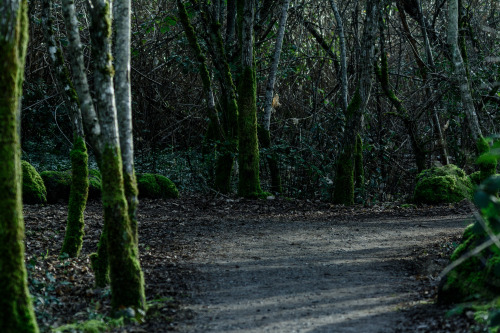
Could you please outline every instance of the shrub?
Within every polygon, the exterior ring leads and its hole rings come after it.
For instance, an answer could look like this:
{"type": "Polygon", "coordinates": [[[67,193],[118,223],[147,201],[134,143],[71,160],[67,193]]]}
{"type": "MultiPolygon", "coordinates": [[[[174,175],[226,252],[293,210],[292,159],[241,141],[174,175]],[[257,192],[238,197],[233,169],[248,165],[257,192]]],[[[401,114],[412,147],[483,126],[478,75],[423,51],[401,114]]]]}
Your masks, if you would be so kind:
{"type": "Polygon", "coordinates": [[[137,181],[139,193],[139,196],[143,198],[151,198],[155,199],[162,198],[160,199],[179,198],[179,193],[174,183],[167,178],[161,175],[155,174],[143,173],[145,174],[137,174],[137,181]]]}
{"type": "Polygon", "coordinates": [[[473,187],[472,182],[463,170],[454,165],[448,165],[440,167],[436,167],[422,171],[417,177],[417,182],[414,195],[414,200],[419,203],[423,203],[434,204],[458,202],[465,198],[469,199],[472,197],[473,187]]]}
{"type": "Polygon", "coordinates": [[[33,166],[26,161],[22,161],[23,187],[23,202],[27,204],[35,204],[40,203],[42,204],[47,202],[47,193],[46,188],[42,179],[40,175],[33,166]]]}

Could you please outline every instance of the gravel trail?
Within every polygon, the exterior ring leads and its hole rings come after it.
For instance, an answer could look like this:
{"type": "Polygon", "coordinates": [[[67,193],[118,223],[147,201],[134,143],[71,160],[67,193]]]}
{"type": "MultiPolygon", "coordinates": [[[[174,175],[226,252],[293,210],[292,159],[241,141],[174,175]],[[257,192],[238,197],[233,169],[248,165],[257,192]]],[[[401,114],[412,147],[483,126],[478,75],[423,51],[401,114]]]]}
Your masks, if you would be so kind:
{"type": "Polygon", "coordinates": [[[356,218],[330,216],[324,212],[318,211],[292,217],[282,214],[237,215],[231,216],[231,212],[210,220],[200,228],[199,221],[191,227],[187,219],[183,229],[193,231],[183,236],[193,245],[193,255],[183,264],[190,265],[197,272],[191,282],[193,291],[183,310],[194,312],[193,319],[177,327],[183,332],[393,332],[398,322],[404,321],[404,314],[400,311],[415,294],[417,282],[408,270],[412,248],[438,242],[441,238],[460,235],[469,218],[465,215],[384,218],[380,216],[356,218]]]}

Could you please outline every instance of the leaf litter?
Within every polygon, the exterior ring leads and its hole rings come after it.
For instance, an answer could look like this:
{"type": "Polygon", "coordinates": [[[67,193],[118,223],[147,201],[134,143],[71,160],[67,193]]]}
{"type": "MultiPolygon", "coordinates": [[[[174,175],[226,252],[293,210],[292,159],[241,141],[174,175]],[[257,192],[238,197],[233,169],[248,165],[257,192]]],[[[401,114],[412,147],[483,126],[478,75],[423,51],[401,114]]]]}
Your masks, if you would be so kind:
{"type": "MultiPolygon", "coordinates": [[[[433,219],[471,215],[468,206],[462,203],[436,207],[431,206],[415,207],[391,203],[369,206],[344,207],[318,201],[278,198],[271,200],[251,200],[223,197],[206,197],[191,195],[175,200],[142,200],[139,209],[140,253],[141,265],[145,274],[148,309],[147,320],[143,323],[116,323],[110,316],[110,288],[98,289],[93,286],[93,274],[90,266],[89,255],[96,250],[102,228],[102,208],[98,202],[89,202],[85,214],[85,234],[81,257],[74,259],[59,257],[65,230],[67,206],[60,204],[44,206],[36,205],[24,205],[26,240],[26,261],[29,285],[35,307],[38,322],[42,332],[48,332],[64,325],[92,320],[107,323],[107,330],[115,332],[153,332],[182,331],[189,327],[195,327],[200,314],[190,306],[198,296],[206,278],[199,264],[200,256],[208,255],[203,251],[221,242],[221,238],[227,239],[238,236],[234,232],[262,238],[268,237],[269,233],[263,225],[254,221],[271,220],[286,223],[297,221],[336,221],[332,225],[333,230],[336,223],[353,223],[353,232],[359,231],[363,221],[412,219],[426,217],[433,219]]],[[[444,318],[445,309],[434,305],[436,286],[435,278],[447,263],[447,259],[460,237],[456,232],[452,235],[419,247],[408,248],[408,252],[400,256],[401,268],[415,279],[417,287],[411,300],[399,306],[406,319],[394,326],[395,332],[466,332],[474,324],[466,315],[444,318]]],[[[292,243],[291,247],[304,246],[300,242],[292,243]]],[[[249,260],[260,261],[262,257],[254,257],[249,260]]],[[[351,242],[352,238],[346,237],[345,242],[351,242]]]]}

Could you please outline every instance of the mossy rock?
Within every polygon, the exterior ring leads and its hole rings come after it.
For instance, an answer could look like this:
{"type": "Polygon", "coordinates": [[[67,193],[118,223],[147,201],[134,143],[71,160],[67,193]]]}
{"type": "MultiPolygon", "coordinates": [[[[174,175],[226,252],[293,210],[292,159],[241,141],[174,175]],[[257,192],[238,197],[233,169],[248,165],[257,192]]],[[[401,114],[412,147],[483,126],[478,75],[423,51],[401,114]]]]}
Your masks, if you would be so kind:
{"type": "Polygon", "coordinates": [[[465,198],[469,199],[472,197],[473,189],[473,185],[470,179],[463,170],[454,165],[450,164],[442,167],[435,167],[422,171],[417,177],[417,182],[414,195],[415,202],[420,203],[435,204],[459,202],[465,198]]]}
{"type": "Polygon", "coordinates": [[[472,184],[477,185],[479,185],[481,182],[481,171],[477,171],[469,175],[469,179],[471,180],[472,184]]]}
{"type": "Polygon", "coordinates": [[[47,193],[46,188],[42,179],[40,175],[33,166],[26,161],[21,162],[22,167],[23,181],[23,203],[30,204],[43,204],[47,202],[47,193]]]}
{"type": "MultiPolygon", "coordinates": [[[[49,203],[68,202],[71,188],[71,170],[65,171],[44,171],[40,174],[45,184],[47,191],[47,202],[49,203]]],[[[101,194],[101,176],[99,171],[93,169],[89,171],[89,189],[88,200],[99,199],[101,194]]]]}
{"type": "Polygon", "coordinates": [[[142,174],[136,174],[139,193],[139,198],[166,199],[179,198],[179,193],[174,183],[167,178],[161,175],[155,174],[146,173],[142,174]]]}
{"type": "Polygon", "coordinates": [[[89,172],[89,189],[88,198],[89,200],[100,199],[101,197],[102,179],[100,171],[95,169],[90,169],[89,172]]]}
{"type": "Polygon", "coordinates": [[[71,171],[44,171],[39,174],[43,180],[47,190],[47,202],[51,204],[56,203],[62,201],[67,202],[69,198],[71,183],[71,171]]]}
{"type": "MultiPolygon", "coordinates": [[[[489,299],[500,293],[500,251],[494,244],[488,248],[484,250],[477,256],[470,257],[446,275],[443,279],[439,287],[438,294],[438,302],[442,304],[447,304],[463,302],[479,299],[489,299]]],[[[468,226],[465,231],[461,243],[454,252],[451,257],[452,262],[457,260],[463,255],[474,249],[489,238],[480,224],[477,222],[468,226]]]]}

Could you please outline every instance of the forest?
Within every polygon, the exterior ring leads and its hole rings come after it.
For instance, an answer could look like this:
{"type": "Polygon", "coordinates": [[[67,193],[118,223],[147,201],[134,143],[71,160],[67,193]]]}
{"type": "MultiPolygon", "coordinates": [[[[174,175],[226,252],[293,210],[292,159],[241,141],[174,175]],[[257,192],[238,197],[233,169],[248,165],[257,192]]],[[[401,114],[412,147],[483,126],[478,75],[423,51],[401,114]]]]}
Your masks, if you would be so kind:
{"type": "Polygon", "coordinates": [[[0,327],[2,332],[413,332],[496,332],[500,331],[500,177],[496,168],[500,153],[500,0],[3,0],[0,4],[0,288],[0,327]]]}

